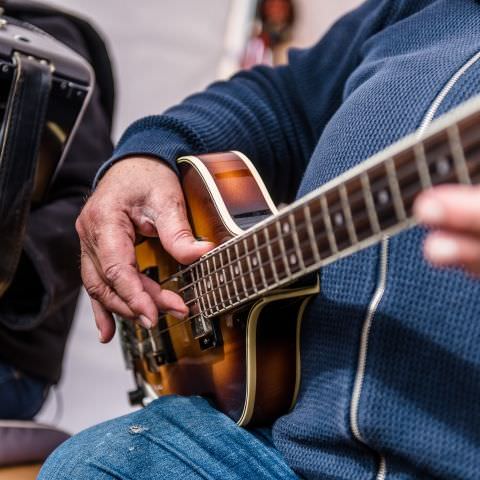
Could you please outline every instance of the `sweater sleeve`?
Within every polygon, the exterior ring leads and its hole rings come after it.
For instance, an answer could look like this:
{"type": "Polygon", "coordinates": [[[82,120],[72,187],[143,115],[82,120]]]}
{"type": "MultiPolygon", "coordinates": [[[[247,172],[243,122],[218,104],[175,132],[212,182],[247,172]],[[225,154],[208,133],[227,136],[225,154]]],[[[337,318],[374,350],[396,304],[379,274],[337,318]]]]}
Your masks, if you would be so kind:
{"type": "Polygon", "coordinates": [[[189,97],[180,104],[169,109],[162,115],[146,117],[132,124],[123,135],[112,157],[99,171],[97,180],[114,161],[134,155],[153,156],[168,162],[175,171],[178,156],[238,149],[249,156],[259,171],[276,202],[289,201],[293,199],[309,159],[325,125],[341,103],[343,88],[349,75],[361,59],[361,47],[367,39],[382,28],[389,13],[391,0],[369,0],[356,10],[339,20],[315,46],[307,50],[294,50],[289,54],[289,65],[272,68],[261,66],[248,71],[242,71],[227,81],[214,83],[203,92],[189,97]]]}

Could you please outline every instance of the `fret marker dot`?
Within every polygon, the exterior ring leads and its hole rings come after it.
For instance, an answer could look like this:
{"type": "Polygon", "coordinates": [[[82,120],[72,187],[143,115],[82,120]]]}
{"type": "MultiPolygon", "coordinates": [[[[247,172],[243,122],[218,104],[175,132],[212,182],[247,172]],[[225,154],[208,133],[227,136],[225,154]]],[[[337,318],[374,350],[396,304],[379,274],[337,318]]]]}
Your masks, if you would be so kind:
{"type": "Polygon", "coordinates": [[[344,219],[342,214],[338,212],[336,214],[335,212],[333,219],[334,219],[334,223],[338,226],[342,226],[344,222],[344,219]]]}
{"type": "Polygon", "coordinates": [[[210,289],[211,288],[211,284],[210,280],[208,281],[207,282],[207,288],[210,289]]]}
{"type": "Polygon", "coordinates": [[[223,274],[220,274],[219,276],[219,280],[222,284],[224,282],[224,278],[223,274]]]}
{"type": "Polygon", "coordinates": [[[377,199],[378,197],[378,202],[382,205],[384,205],[388,203],[390,198],[389,193],[385,190],[381,190],[378,194],[377,199]]]}
{"type": "Polygon", "coordinates": [[[295,254],[291,254],[290,257],[290,262],[293,266],[294,265],[297,263],[297,258],[295,254]]]}
{"type": "Polygon", "coordinates": [[[240,271],[239,273],[239,268],[238,266],[234,266],[234,271],[235,275],[239,275],[240,271]]]}
{"type": "Polygon", "coordinates": [[[255,266],[259,265],[258,264],[258,261],[256,257],[252,257],[251,262],[252,260],[252,265],[255,266]]]}
{"type": "Polygon", "coordinates": [[[450,171],[450,163],[447,157],[440,157],[436,162],[436,169],[438,174],[442,176],[443,176],[447,175],[450,171]]]}
{"type": "Polygon", "coordinates": [[[284,222],[286,223],[283,223],[282,227],[283,233],[287,234],[288,233],[290,232],[290,226],[288,222],[284,222]]]}

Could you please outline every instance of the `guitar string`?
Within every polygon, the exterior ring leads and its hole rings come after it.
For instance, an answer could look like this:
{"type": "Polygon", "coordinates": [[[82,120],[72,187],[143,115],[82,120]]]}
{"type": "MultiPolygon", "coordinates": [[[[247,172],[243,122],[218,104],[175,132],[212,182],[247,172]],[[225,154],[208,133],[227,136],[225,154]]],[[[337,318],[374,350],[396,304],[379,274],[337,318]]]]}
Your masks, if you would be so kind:
{"type": "MultiPolygon", "coordinates": [[[[197,313],[186,318],[167,327],[155,332],[156,334],[160,335],[166,333],[170,330],[188,322],[189,321],[202,316],[202,313],[197,313]]],[[[276,260],[282,258],[282,254],[277,256],[272,260],[276,260]]],[[[287,251],[287,253],[292,252],[296,250],[295,246],[294,248],[287,251]]],[[[252,300],[247,297],[239,301],[245,301],[252,300]]],[[[167,315],[159,316],[159,320],[164,319],[167,315]]],[[[472,180],[477,179],[477,175],[471,176],[472,180]]],[[[252,293],[257,293],[252,285],[252,293]]],[[[210,310],[221,304],[216,304],[215,306],[208,309],[210,310]]],[[[253,270],[259,270],[260,266],[252,269],[253,270]]],[[[288,282],[288,278],[281,280],[288,282]]],[[[148,340],[147,338],[141,342],[147,342],[148,340]]],[[[232,279],[232,283],[236,280],[232,279]]],[[[192,299],[192,301],[196,301],[196,299],[192,299]]],[[[478,178],[480,181],[480,174],[478,178]]],[[[247,289],[247,296],[249,289],[247,289]]],[[[304,242],[304,246],[305,244],[308,242],[304,242]]],[[[306,226],[306,224],[303,225],[306,226]]]]}
{"type": "MultiPolygon", "coordinates": [[[[193,281],[179,289],[175,292],[181,293],[189,289],[194,288],[194,286],[199,285],[201,292],[203,282],[210,277],[212,286],[212,289],[220,287],[221,289],[225,284],[234,283],[235,279],[229,282],[223,282],[219,283],[214,280],[213,276],[220,272],[220,274],[226,274],[227,278],[229,267],[239,267],[241,271],[241,260],[252,258],[252,254],[256,257],[256,253],[265,249],[277,242],[277,244],[283,240],[288,240],[293,241],[293,238],[287,234],[286,235],[278,236],[271,238],[269,242],[259,244],[255,249],[249,252],[247,247],[245,253],[237,257],[229,263],[217,262],[221,264],[218,268],[214,268],[201,278],[193,281]]],[[[262,262],[258,268],[247,268],[247,272],[240,272],[244,278],[248,278],[252,272],[260,271],[264,266],[272,264],[271,262],[284,257],[281,255],[280,257],[272,258],[268,258],[266,262],[262,262]]],[[[369,232],[373,233],[369,219],[368,212],[364,209],[359,213],[355,213],[355,220],[367,220],[368,224],[369,232]]],[[[330,209],[330,215],[332,216],[336,213],[343,212],[343,207],[338,203],[334,203],[330,209]]],[[[363,191],[355,191],[356,195],[357,196],[351,195],[351,208],[356,200],[360,200],[364,201],[363,191]]],[[[417,193],[416,184],[409,189],[404,189],[404,198],[409,198],[409,196],[417,193]]],[[[201,299],[209,296],[211,292],[204,292],[199,297],[195,297],[188,302],[187,305],[201,299]]],[[[298,223],[296,228],[297,232],[300,232],[308,227],[305,221],[302,223],[298,223]]],[[[316,236],[318,244],[327,238],[327,233],[323,232],[316,236]]],[[[323,218],[323,213],[311,215],[312,224],[313,223],[323,218]]],[[[384,209],[392,209],[394,208],[393,204],[384,205],[384,209]]],[[[355,230],[358,234],[364,232],[358,228],[353,221],[355,230]]],[[[347,233],[347,227],[343,226],[343,233],[347,233]]],[[[354,245],[350,242],[346,249],[354,245]]],[[[219,250],[215,254],[215,255],[223,253],[219,250]]],[[[309,241],[303,245],[310,245],[309,241]]],[[[248,236],[243,239],[248,241],[248,236]]],[[[412,170],[408,173],[411,173],[417,170],[412,170]]],[[[297,253],[295,248],[292,252],[297,253]]],[[[377,214],[380,213],[377,208],[377,214]]],[[[216,303],[213,308],[217,307],[216,303]]],[[[383,191],[383,188],[378,191],[383,191]]],[[[332,253],[329,247],[330,254],[332,253]]],[[[273,226],[273,224],[267,227],[273,226]]]]}
{"type": "MultiPolygon", "coordinates": [[[[199,259],[195,262],[179,271],[161,280],[158,284],[162,285],[177,278],[180,278],[191,271],[197,266],[218,254],[220,254],[233,244],[227,242],[228,244],[223,246],[221,245],[217,248],[211,251],[211,255],[199,259]]],[[[401,166],[397,170],[397,178],[400,183],[413,173],[420,173],[416,160],[415,162],[409,162],[401,166]]],[[[362,187],[352,192],[349,196],[350,206],[353,201],[361,200],[365,200],[362,187]]],[[[371,189],[373,194],[375,194],[374,186],[385,183],[378,191],[381,192],[388,184],[388,180],[386,176],[378,179],[376,183],[371,183],[371,189]]],[[[336,213],[343,210],[340,199],[330,207],[330,213],[336,213]]],[[[425,158],[427,167],[433,166],[428,157],[425,158]]],[[[418,159],[413,146],[410,149],[415,159],[418,159]]],[[[371,168],[385,167],[384,162],[371,168]]],[[[360,176],[354,176],[346,182],[353,181],[360,176]]],[[[280,220],[272,220],[272,224],[267,226],[267,228],[273,225],[280,220]]],[[[324,193],[323,195],[328,195],[328,193],[335,190],[335,188],[324,193]]],[[[247,233],[259,233],[253,229],[247,233]]],[[[418,143],[423,145],[425,141],[418,143]]],[[[362,173],[368,174],[368,170],[362,173]]],[[[293,212],[285,212],[284,215],[293,212]]],[[[240,240],[237,236],[235,240],[240,240]]],[[[248,239],[248,236],[242,238],[248,239]]],[[[422,187],[419,191],[423,191],[422,187]]],[[[464,149],[468,148],[465,145],[464,149]]],[[[436,158],[433,163],[438,159],[436,158]]],[[[468,164],[468,159],[466,163],[468,164]]]]}
{"type": "MultiPolygon", "coordinates": [[[[253,300],[255,296],[261,294],[266,288],[265,286],[257,291],[256,292],[255,287],[252,282],[249,288],[246,289],[244,299],[240,298],[240,295],[233,295],[239,299],[237,303],[241,303],[249,300],[253,300]],[[255,294],[253,298],[248,298],[251,293],[255,294]]],[[[212,315],[216,314],[217,315],[222,312],[213,312],[218,307],[223,307],[224,310],[231,307],[235,305],[226,305],[226,301],[222,301],[224,302],[216,303],[210,307],[205,310],[212,310],[212,315]]],[[[193,298],[186,303],[187,305],[198,302],[202,298],[208,297],[209,292],[206,292],[201,295],[193,298]]],[[[263,267],[259,265],[249,271],[254,274],[260,271],[263,267]]],[[[192,319],[202,315],[200,313],[188,318],[181,321],[180,324],[192,319]]],[[[283,258],[282,253],[273,258],[272,261],[275,261],[283,258]]],[[[296,252],[296,247],[294,246],[293,248],[289,249],[286,253],[296,252]]],[[[233,284],[236,280],[232,278],[231,280],[225,283],[233,284]]],[[[283,282],[288,282],[289,278],[286,277],[280,281],[283,282]]],[[[303,242],[303,245],[310,245],[310,242],[303,242]]],[[[221,288],[226,284],[224,283],[221,287],[218,283],[216,286],[221,288]]],[[[166,315],[163,315],[158,318],[162,319],[166,317],[166,315]]],[[[306,227],[306,224],[304,224],[298,227],[306,227]]],[[[297,274],[300,271],[295,271],[293,275],[297,274]]],[[[278,241],[280,237],[273,239],[276,241],[278,241]]],[[[174,327],[177,325],[175,323],[170,327],[174,327]]],[[[264,243],[262,248],[266,247],[264,243]]],[[[322,259],[324,260],[329,257],[327,257],[322,259]]],[[[224,268],[228,267],[226,265],[224,268]]]]}
{"type": "MultiPolygon", "coordinates": [[[[211,258],[223,252],[228,248],[238,242],[234,242],[224,246],[221,245],[211,251],[209,257],[203,257],[179,271],[157,282],[162,285],[189,273],[197,266],[211,258]]],[[[364,200],[363,188],[361,188],[349,194],[350,205],[357,200],[364,200]]],[[[342,209],[341,200],[329,206],[329,211],[331,216],[342,209]]],[[[398,172],[406,173],[405,178],[410,174],[418,171],[417,168],[409,163],[406,166],[405,171],[399,169],[398,172]]],[[[295,210],[287,212],[283,212],[274,220],[272,217],[272,223],[264,226],[267,228],[272,227],[283,215],[294,214],[295,210]]],[[[244,239],[248,240],[250,234],[260,232],[253,230],[246,232],[246,237],[234,237],[239,242],[244,239]]],[[[386,177],[380,179],[375,183],[371,183],[371,187],[377,186],[381,183],[387,183],[386,177]]],[[[202,280],[197,280],[177,291],[182,291],[189,286],[200,282],[202,280]]],[[[322,213],[311,217],[312,221],[323,217],[322,213]]],[[[243,258],[247,258],[248,254],[235,258],[235,263],[243,258]]],[[[325,196],[330,192],[334,191],[335,188],[324,193],[325,196]]],[[[382,188],[378,188],[380,193],[385,187],[382,185],[382,188]]],[[[233,261],[225,266],[233,265],[233,261]]],[[[371,188],[373,194],[375,193],[374,188],[371,188]]],[[[304,207],[306,205],[301,205],[296,208],[304,207]]],[[[350,179],[354,181],[357,177],[350,179]]],[[[403,180],[399,176],[399,181],[403,180]]],[[[218,269],[210,273],[220,270],[218,269]]],[[[385,207],[390,207],[390,204],[385,207]]],[[[281,237],[274,237],[279,239],[281,237]]],[[[261,245],[267,245],[266,243],[261,245]]]]}
{"type": "MultiPolygon", "coordinates": [[[[236,295],[239,304],[246,301],[251,300],[257,295],[262,293],[263,289],[256,291],[252,283],[251,288],[247,288],[245,292],[246,295],[242,300],[239,295],[236,295]],[[250,292],[255,294],[253,298],[249,298],[250,292]]],[[[201,312],[197,314],[193,315],[186,318],[181,321],[169,326],[169,327],[158,332],[158,334],[165,333],[171,329],[176,327],[202,315],[201,312]]],[[[224,301],[220,303],[216,303],[211,307],[207,308],[207,310],[212,310],[212,314],[220,314],[220,312],[213,312],[214,309],[218,307],[223,305],[223,309],[229,308],[235,305],[226,306],[224,301]]],[[[193,298],[189,303],[197,302],[199,299],[208,295],[208,292],[207,292],[199,297],[193,298]]],[[[283,279],[282,278],[282,282],[288,282],[289,278],[287,277],[283,279]]],[[[258,271],[263,267],[259,266],[252,270],[258,271]]],[[[287,252],[295,252],[296,248],[295,247],[287,252]]],[[[273,259],[276,260],[283,257],[280,255],[276,257],[273,259]]],[[[165,318],[166,315],[159,316],[159,320],[165,318]]],[[[233,278],[229,283],[236,282],[233,278]]],[[[299,272],[297,270],[294,274],[299,272]]]]}

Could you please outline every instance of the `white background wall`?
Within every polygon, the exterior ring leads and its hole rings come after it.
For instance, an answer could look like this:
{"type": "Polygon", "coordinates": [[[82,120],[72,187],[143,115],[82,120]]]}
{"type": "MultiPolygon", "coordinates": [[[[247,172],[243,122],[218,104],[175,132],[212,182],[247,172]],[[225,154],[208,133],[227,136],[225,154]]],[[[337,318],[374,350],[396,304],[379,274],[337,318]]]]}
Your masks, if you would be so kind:
{"type": "MultiPolygon", "coordinates": [[[[114,135],[116,139],[131,121],[146,115],[158,113],[187,95],[204,87],[215,78],[220,60],[225,53],[223,42],[231,5],[235,4],[241,13],[244,3],[246,9],[250,0],[136,0],[132,2],[113,0],[56,0],[52,3],[75,10],[91,18],[104,33],[111,50],[117,77],[117,112],[114,135]]],[[[83,296],[78,307],[76,319],[67,350],[63,379],[56,395],[52,394],[39,418],[41,421],[57,423],[64,428],[74,432],[99,422],[131,411],[126,399],[126,391],[132,387],[131,375],[124,370],[119,346],[116,339],[107,346],[99,344],[88,301],[83,296]],[[59,398],[64,410],[59,408],[59,398]]],[[[298,15],[297,44],[304,46],[316,41],[333,21],[344,12],[359,4],[361,0],[298,0],[299,10],[298,15]]]]}
{"type": "Polygon", "coordinates": [[[295,35],[295,43],[301,46],[306,46],[310,45],[319,39],[332,24],[336,20],[342,15],[360,5],[365,0],[296,0],[298,7],[298,19],[295,35]]]}

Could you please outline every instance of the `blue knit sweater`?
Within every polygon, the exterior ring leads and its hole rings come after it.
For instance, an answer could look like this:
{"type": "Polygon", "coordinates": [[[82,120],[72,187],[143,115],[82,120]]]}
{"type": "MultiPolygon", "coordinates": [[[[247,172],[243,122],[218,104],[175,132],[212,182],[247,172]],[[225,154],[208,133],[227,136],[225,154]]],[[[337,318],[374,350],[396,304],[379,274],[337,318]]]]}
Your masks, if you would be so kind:
{"type": "MultiPolygon", "coordinates": [[[[375,478],[402,479],[423,478],[480,479],[480,281],[474,281],[458,270],[434,270],[423,260],[421,248],[425,233],[420,227],[396,236],[383,246],[372,247],[321,270],[322,291],[309,307],[302,329],[302,384],[296,409],[276,422],[273,429],[274,441],[294,470],[306,478],[371,480],[375,478]],[[373,309],[375,293],[379,305],[373,309]]],[[[131,125],[119,143],[113,161],[132,154],[154,155],[169,162],[175,169],[175,160],[179,155],[237,149],[252,158],[276,201],[289,201],[314,189],[419,127],[430,109],[437,116],[480,92],[480,62],[475,57],[480,51],[480,3],[473,0],[370,0],[335,24],[328,34],[310,50],[291,52],[289,65],[273,69],[261,67],[216,84],[160,115],[143,119],[131,125]],[[456,74],[455,80],[435,111],[434,100],[456,74]]]]}

